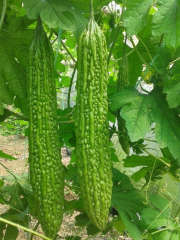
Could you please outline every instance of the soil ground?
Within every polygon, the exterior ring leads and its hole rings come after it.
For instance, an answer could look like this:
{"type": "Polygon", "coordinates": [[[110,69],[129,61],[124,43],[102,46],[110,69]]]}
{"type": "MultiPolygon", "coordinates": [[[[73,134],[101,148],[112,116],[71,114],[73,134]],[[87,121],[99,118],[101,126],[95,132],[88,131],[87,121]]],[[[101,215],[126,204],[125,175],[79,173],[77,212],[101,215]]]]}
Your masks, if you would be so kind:
{"type": "MultiPolygon", "coordinates": [[[[27,162],[28,156],[28,143],[27,138],[20,136],[17,135],[13,136],[1,136],[0,134],[0,150],[1,150],[8,154],[12,155],[18,159],[18,160],[13,161],[9,161],[0,158],[0,162],[5,165],[8,169],[12,171],[13,173],[18,174],[24,173],[28,171],[28,166],[27,162]]],[[[61,239],[65,239],[65,236],[75,235],[76,236],[80,236],[82,240],[88,239],[99,240],[130,240],[129,238],[125,238],[120,236],[116,233],[109,234],[105,236],[100,236],[91,238],[87,236],[86,231],[81,228],[75,226],[75,220],[74,222],[75,216],[79,213],[74,213],[73,216],[69,215],[65,215],[62,224],[60,233],[61,239]]],[[[17,240],[26,240],[28,239],[26,233],[22,232],[19,235],[17,240]]],[[[62,151],[63,161],[65,165],[69,162],[69,158],[70,157],[66,156],[65,151],[62,151]]],[[[0,178],[1,176],[5,176],[8,174],[5,168],[3,168],[0,164],[0,178]]],[[[8,207],[4,206],[5,205],[0,205],[0,213],[4,212],[8,207]]],[[[40,240],[40,238],[38,238],[34,237],[33,240],[40,240]]]]}

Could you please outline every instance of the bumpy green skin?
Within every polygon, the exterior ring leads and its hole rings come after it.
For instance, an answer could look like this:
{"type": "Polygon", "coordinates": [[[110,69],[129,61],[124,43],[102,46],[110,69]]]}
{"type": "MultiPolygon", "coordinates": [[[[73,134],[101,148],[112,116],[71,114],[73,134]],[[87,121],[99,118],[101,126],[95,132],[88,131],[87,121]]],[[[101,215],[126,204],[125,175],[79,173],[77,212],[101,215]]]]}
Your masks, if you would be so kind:
{"type": "Polygon", "coordinates": [[[56,117],[57,109],[56,92],[53,63],[54,63],[52,50],[42,26],[39,21],[32,45],[30,49],[29,75],[29,108],[30,118],[29,125],[30,129],[29,136],[29,153],[30,175],[30,180],[40,213],[39,220],[43,230],[48,237],[54,238],[59,230],[63,214],[64,188],[63,168],[60,157],[60,150],[58,142],[59,142],[57,132],[58,132],[57,115],[56,117]]]}
{"type": "MultiPolygon", "coordinates": [[[[120,115],[120,110],[118,110],[117,113],[118,132],[119,143],[120,142],[122,148],[127,155],[129,155],[130,151],[130,141],[126,127],[125,122],[125,121],[120,115]]],[[[127,56],[124,56],[122,61],[120,65],[119,74],[118,72],[117,90],[119,91],[123,89],[124,88],[128,87],[129,83],[128,74],[128,67],[127,56]]]]}
{"type": "Polygon", "coordinates": [[[85,210],[91,221],[101,230],[103,230],[107,224],[112,192],[112,180],[111,163],[109,149],[109,135],[107,117],[108,110],[107,91],[108,78],[107,75],[107,50],[105,38],[102,32],[95,21],[91,19],[86,30],[82,34],[79,41],[78,54],[78,68],[77,91],[76,127],[78,168],[79,172],[82,198],[83,198],[85,210]]]}

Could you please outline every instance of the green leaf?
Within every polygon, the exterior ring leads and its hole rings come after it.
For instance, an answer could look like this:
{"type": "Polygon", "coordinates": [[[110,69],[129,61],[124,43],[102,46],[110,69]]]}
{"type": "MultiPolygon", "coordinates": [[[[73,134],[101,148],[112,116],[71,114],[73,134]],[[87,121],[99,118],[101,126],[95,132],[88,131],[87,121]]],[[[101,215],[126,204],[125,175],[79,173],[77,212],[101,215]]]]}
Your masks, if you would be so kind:
{"type": "Polygon", "coordinates": [[[63,71],[64,73],[66,69],[64,64],[63,64],[58,61],[57,63],[56,61],[56,65],[55,68],[56,66],[56,71],[62,73],[63,71]]]}
{"type": "Polygon", "coordinates": [[[168,147],[173,156],[178,160],[178,161],[180,165],[180,149],[179,145],[180,141],[180,127],[179,129],[180,124],[180,120],[171,109],[168,108],[168,105],[165,100],[165,97],[160,94],[156,92],[152,96],[152,118],[153,120],[156,124],[155,128],[156,138],[161,148],[163,148],[168,147]]]}
{"type": "Polygon", "coordinates": [[[134,87],[136,85],[138,78],[141,74],[142,70],[142,62],[137,54],[137,53],[135,50],[133,53],[128,56],[128,75],[130,86],[134,87]],[[136,64],[133,63],[136,62],[136,64]]]}
{"type": "Polygon", "coordinates": [[[0,150],[0,158],[2,158],[10,160],[18,160],[16,158],[8,154],[7,154],[0,150]]]}
{"type": "Polygon", "coordinates": [[[155,37],[159,37],[163,36],[165,43],[168,47],[178,48],[180,45],[180,4],[179,0],[167,0],[169,1],[163,0],[159,0],[158,3],[158,10],[154,16],[153,21],[154,25],[153,26],[153,34],[155,37]]]}
{"type": "Polygon", "coordinates": [[[165,217],[158,211],[154,209],[150,208],[146,208],[144,209],[143,209],[142,213],[142,217],[146,224],[151,226],[151,229],[156,229],[163,226],[167,227],[168,225],[168,223],[169,219],[165,217]]]}
{"type": "Polygon", "coordinates": [[[113,226],[119,233],[123,233],[125,229],[125,227],[121,219],[118,218],[117,221],[115,218],[113,221],[113,226]]]}
{"type": "Polygon", "coordinates": [[[1,188],[2,186],[3,188],[4,183],[3,179],[0,179],[0,190],[1,188]]]}
{"type": "Polygon", "coordinates": [[[163,231],[158,233],[154,235],[153,236],[153,240],[166,240],[164,239],[169,240],[173,240],[171,238],[172,234],[171,231],[163,231]]]}
{"type": "MultiPolygon", "coordinates": [[[[84,12],[88,12],[86,13],[90,14],[90,8],[91,0],[85,0],[87,1],[81,0],[70,0],[71,4],[78,8],[84,12]]],[[[112,1],[110,0],[95,0],[93,3],[93,7],[95,12],[99,11],[100,9],[108,3],[112,1]]]]}
{"type": "Polygon", "coordinates": [[[147,133],[150,129],[151,124],[151,120],[149,116],[149,113],[151,109],[151,98],[148,96],[143,96],[143,95],[133,100],[135,101],[133,101],[131,104],[123,106],[121,110],[120,114],[122,117],[126,122],[126,128],[128,129],[128,133],[132,142],[138,141],[139,139],[144,138],[147,133]]]}
{"type": "Polygon", "coordinates": [[[129,157],[128,156],[125,160],[124,158],[124,166],[126,167],[130,167],[145,166],[153,167],[154,163],[157,159],[152,156],[141,156],[133,155],[129,157]]]}
{"type": "Polygon", "coordinates": [[[173,65],[171,69],[170,70],[171,77],[166,77],[164,80],[164,88],[163,92],[167,94],[167,99],[168,103],[171,108],[175,108],[179,106],[180,106],[180,94],[179,96],[180,90],[180,81],[179,83],[180,75],[180,61],[176,61],[173,65]]]}
{"type": "Polygon", "coordinates": [[[141,232],[138,228],[135,221],[134,224],[124,212],[120,212],[120,216],[130,236],[131,237],[135,240],[143,240],[143,236],[141,232]]]}
{"type": "Polygon", "coordinates": [[[3,115],[4,113],[4,108],[2,104],[0,104],[0,115],[3,115]]]}
{"type": "Polygon", "coordinates": [[[77,199],[79,200],[66,201],[65,199],[64,204],[64,206],[65,212],[74,211],[78,211],[83,212],[83,203],[82,199],[77,199]]]}
{"type": "Polygon", "coordinates": [[[110,107],[112,111],[116,111],[120,109],[123,105],[128,104],[135,101],[140,98],[140,94],[135,90],[130,88],[128,89],[124,89],[120,91],[117,93],[113,94],[110,98],[110,107]]]}
{"type": "Polygon", "coordinates": [[[66,146],[70,146],[70,147],[75,145],[75,136],[74,123],[70,123],[60,122],[59,127],[59,131],[60,141],[61,145],[66,146]]]}
{"type": "Polygon", "coordinates": [[[172,53],[170,49],[163,47],[159,47],[159,46],[154,49],[155,53],[152,61],[150,64],[155,68],[153,69],[158,69],[158,73],[160,73],[162,75],[166,75],[167,73],[168,66],[170,61],[171,61],[172,57],[171,58],[172,53]]]}
{"type": "Polygon", "coordinates": [[[169,88],[164,90],[165,93],[167,93],[167,99],[168,103],[171,108],[175,108],[179,106],[180,106],[180,82],[179,82],[175,84],[169,88]]]}
{"type": "Polygon", "coordinates": [[[180,235],[180,231],[176,231],[174,232],[173,232],[171,236],[171,240],[179,240],[180,235]]]}
{"type": "Polygon", "coordinates": [[[149,199],[150,201],[150,205],[153,207],[148,207],[143,209],[141,215],[144,222],[149,230],[153,231],[153,236],[157,239],[161,239],[162,235],[168,237],[165,239],[171,239],[169,233],[173,233],[173,231],[177,229],[178,224],[172,217],[171,212],[172,206],[172,202],[166,199],[160,195],[158,194],[152,194],[149,199]],[[165,234],[161,235],[163,231],[167,233],[165,234]],[[157,230],[160,230],[162,227],[162,232],[157,230]]]}
{"type": "Polygon", "coordinates": [[[26,98],[27,100],[26,75],[26,69],[28,58],[27,59],[28,53],[27,55],[32,38],[33,30],[27,29],[27,25],[24,24],[25,20],[24,18],[20,18],[14,17],[13,22],[13,27],[11,27],[12,24],[8,25],[6,31],[0,32],[0,98],[1,102],[8,104],[12,104],[14,96],[16,96],[15,102],[16,106],[20,107],[23,112],[27,112],[27,105],[26,98]]]}
{"type": "Polygon", "coordinates": [[[123,192],[129,191],[134,189],[134,188],[128,176],[120,172],[118,169],[114,168],[112,169],[113,177],[113,186],[116,187],[117,187],[117,191],[119,192],[120,191],[125,191],[123,192]]]}
{"type": "Polygon", "coordinates": [[[113,169],[113,184],[112,203],[112,207],[116,209],[118,212],[125,227],[125,228],[133,239],[138,240],[142,239],[141,231],[139,230],[138,225],[140,222],[138,217],[137,214],[140,213],[142,208],[144,208],[144,204],[143,203],[144,199],[143,198],[139,193],[132,185],[130,182],[129,178],[115,169],[113,169]]]}
{"type": "Polygon", "coordinates": [[[127,1],[126,8],[127,6],[127,8],[124,14],[124,26],[126,27],[127,31],[127,33],[131,35],[139,33],[142,29],[146,23],[146,22],[148,15],[149,10],[153,2],[152,0],[145,0],[147,1],[141,0],[135,0],[131,1],[127,1]]]}
{"type": "Polygon", "coordinates": [[[87,215],[84,213],[80,214],[79,215],[75,217],[75,224],[76,226],[80,226],[83,227],[89,223],[89,219],[87,215]]]}
{"type": "Polygon", "coordinates": [[[78,236],[69,236],[64,239],[68,240],[78,240],[82,239],[78,236]]]}
{"type": "Polygon", "coordinates": [[[155,207],[153,208],[159,209],[159,211],[160,211],[164,210],[163,211],[161,215],[163,215],[165,217],[169,217],[170,213],[170,209],[172,204],[165,198],[157,194],[151,194],[150,197],[151,204],[155,207]]]}
{"type": "Polygon", "coordinates": [[[56,0],[49,0],[45,1],[33,0],[24,0],[24,5],[27,12],[28,17],[32,19],[35,19],[39,17],[40,14],[42,20],[51,28],[59,28],[67,30],[71,30],[75,31],[75,30],[83,28],[87,21],[86,20],[78,9],[73,6],[70,0],[60,0],[62,1],[56,0]]]}
{"type": "Polygon", "coordinates": [[[116,208],[118,211],[119,212],[125,212],[129,214],[133,219],[133,217],[136,218],[137,216],[135,217],[136,213],[141,211],[141,210],[143,206],[143,199],[140,195],[135,189],[130,191],[122,192],[124,191],[118,191],[118,187],[116,188],[114,188],[112,198],[112,206],[116,208]]]}
{"type": "Polygon", "coordinates": [[[87,234],[90,235],[95,235],[99,232],[101,231],[97,228],[97,227],[92,224],[89,224],[87,227],[87,234]]]}
{"type": "Polygon", "coordinates": [[[71,78],[66,76],[63,76],[61,79],[61,84],[60,82],[61,86],[62,87],[69,87],[71,80],[71,78]]]}
{"type": "Polygon", "coordinates": [[[1,222],[0,223],[0,239],[3,239],[4,233],[3,232],[6,227],[6,224],[5,224],[1,222]]]}
{"type": "Polygon", "coordinates": [[[114,148],[113,147],[112,145],[110,149],[111,153],[110,152],[111,156],[111,161],[114,162],[119,162],[119,160],[116,154],[116,152],[114,148]]]}
{"type": "Polygon", "coordinates": [[[27,212],[22,212],[15,210],[9,209],[9,210],[1,215],[1,217],[13,222],[15,222],[22,225],[27,227],[28,225],[28,219],[29,221],[27,214],[27,212]]]}
{"type": "Polygon", "coordinates": [[[4,234],[4,239],[2,240],[16,240],[17,237],[19,232],[17,228],[10,225],[8,225],[6,229],[5,236],[4,234]]]}
{"type": "Polygon", "coordinates": [[[150,169],[149,167],[144,167],[142,168],[138,171],[134,173],[131,177],[134,181],[138,182],[141,178],[144,178],[150,169]]]}

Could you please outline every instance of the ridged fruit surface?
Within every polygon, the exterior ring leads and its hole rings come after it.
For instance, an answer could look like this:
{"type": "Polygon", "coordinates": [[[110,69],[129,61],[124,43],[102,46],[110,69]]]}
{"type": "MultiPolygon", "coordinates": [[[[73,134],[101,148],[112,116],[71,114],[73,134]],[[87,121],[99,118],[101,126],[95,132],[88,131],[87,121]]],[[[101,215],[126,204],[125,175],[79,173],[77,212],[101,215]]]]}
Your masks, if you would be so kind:
{"type": "Polygon", "coordinates": [[[87,27],[79,39],[78,54],[78,68],[77,91],[76,122],[77,152],[78,166],[79,176],[80,178],[81,192],[86,212],[92,222],[102,231],[105,227],[108,220],[109,208],[111,203],[112,187],[112,179],[111,162],[109,148],[109,134],[107,118],[108,109],[107,88],[108,83],[107,62],[107,48],[104,34],[93,18],[91,18],[87,27]]]}
{"type": "Polygon", "coordinates": [[[28,74],[29,78],[29,154],[30,176],[30,180],[38,207],[40,213],[39,220],[43,230],[48,237],[54,238],[59,230],[62,220],[63,212],[64,190],[64,186],[63,167],[61,161],[58,134],[57,110],[56,90],[54,72],[54,62],[53,51],[40,21],[39,20],[36,30],[34,38],[30,49],[29,66],[28,74]]]}

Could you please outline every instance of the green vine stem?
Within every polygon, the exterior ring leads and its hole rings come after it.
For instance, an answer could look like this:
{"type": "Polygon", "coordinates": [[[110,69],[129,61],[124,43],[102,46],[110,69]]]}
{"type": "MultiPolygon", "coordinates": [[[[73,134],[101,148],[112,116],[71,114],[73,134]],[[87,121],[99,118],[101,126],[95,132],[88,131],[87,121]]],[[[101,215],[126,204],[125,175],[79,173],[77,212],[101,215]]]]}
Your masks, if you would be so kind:
{"type": "MultiPolygon", "coordinates": [[[[39,223],[38,221],[33,229],[33,231],[36,231],[39,225],[39,223]]],[[[31,232],[30,240],[33,240],[33,234],[31,232]]]]}
{"type": "Polygon", "coordinates": [[[68,92],[68,98],[67,103],[69,109],[70,107],[70,100],[72,88],[73,82],[77,67],[77,62],[76,64],[73,71],[70,84],[68,92]]]}
{"type": "Polygon", "coordinates": [[[1,217],[0,218],[0,222],[2,222],[10,225],[15,227],[19,229],[21,229],[32,234],[37,236],[45,240],[53,240],[37,232],[27,228],[19,224],[17,224],[13,222],[8,220],[1,217]]]}
{"type": "Polygon", "coordinates": [[[7,0],[3,0],[3,5],[2,12],[0,20],[0,30],[1,30],[4,20],[6,12],[7,6],[7,0]]]}
{"type": "Polygon", "coordinates": [[[94,13],[93,4],[93,0],[91,0],[90,10],[91,12],[91,18],[94,18],[94,13]]]}
{"type": "Polygon", "coordinates": [[[68,48],[67,47],[61,39],[61,43],[63,47],[71,58],[74,63],[76,63],[76,60],[75,59],[68,48]]]}
{"type": "Polygon", "coordinates": [[[115,45],[118,39],[120,31],[122,26],[123,18],[124,9],[124,5],[123,3],[122,13],[120,19],[119,17],[119,22],[116,27],[116,31],[117,31],[111,44],[111,47],[109,53],[108,58],[107,62],[108,60],[108,67],[109,65],[113,51],[115,45]]]}
{"type": "Polygon", "coordinates": [[[2,163],[0,161],[0,165],[13,177],[18,184],[19,184],[17,177],[2,163]]]}

